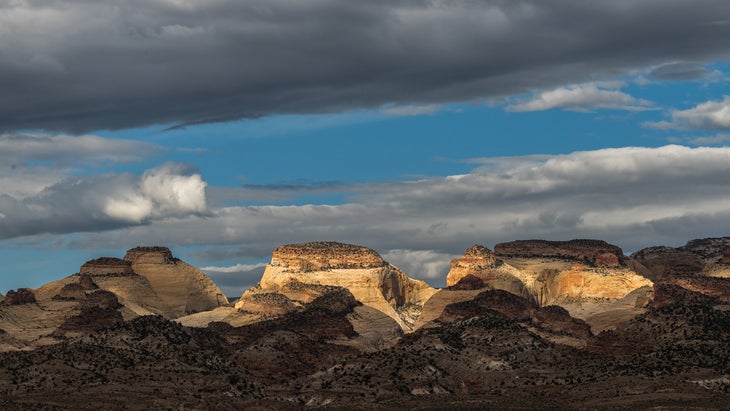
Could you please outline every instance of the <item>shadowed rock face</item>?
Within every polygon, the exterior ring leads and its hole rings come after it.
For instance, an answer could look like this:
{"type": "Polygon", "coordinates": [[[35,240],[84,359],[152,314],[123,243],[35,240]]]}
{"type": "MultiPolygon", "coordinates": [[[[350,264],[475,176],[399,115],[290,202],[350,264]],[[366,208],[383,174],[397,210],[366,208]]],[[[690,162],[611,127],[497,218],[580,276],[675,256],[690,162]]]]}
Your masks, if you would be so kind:
{"type": "Polygon", "coordinates": [[[705,264],[722,263],[724,258],[728,256],[728,252],[730,247],[730,237],[722,237],[718,238],[709,238],[690,240],[682,247],[679,249],[691,252],[700,256],[705,264]]]}
{"type": "Polygon", "coordinates": [[[16,290],[9,290],[6,295],[3,303],[7,305],[20,305],[33,303],[37,302],[33,291],[27,288],[20,288],[16,290]]]}
{"type": "Polygon", "coordinates": [[[626,261],[623,251],[619,247],[600,240],[577,239],[568,241],[523,240],[497,244],[495,248],[495,254],[500,257],[555,258],[574,260],[595,266],[616,267],[625,265],[626,261]]]}
{"type": "Polygon", "coordinates": [[[272,253],[271,265],[284,267],[297,272],[323,271],[334,269],[377,268],[382,267],[387,263],[373,250],[365,247],[334,242],[310,242],[306,243],[285,245],[276,248],[272,253]]]}
{"type": "Polygon", "coordinates": [[[718,277],[730,277],[730,237],[723,237],[719,238],[709,238],[692,240],[680,247],[670,247],[662,246],[645,248],[634,253],[631,257],[635,259],[648,268],[655,279],[660,279],[668,277],[681,277],[689,275],[698,275],[718,277]]]}
{"type": "Polygon", "coordinates": [[[56,334],[63,334],[69,332],[87,332],[104,328],[123,321],[123,317],[118,310],[122,307],[115,294],[104,290],[98,290],[88,294],[87,298],[79,303],[80,313],[70,317],[57,329],[56,334]]]}
{"type": "Polygon", "coordinates": [[[666,274],[673,275],[695,274],[701,272],[704,266],[700,256],[692,252],[676,248],[662,246],[646,248],[632,254],[631,257],[635,259],[649,269],[653,280],[659,279],[666,274]]]}

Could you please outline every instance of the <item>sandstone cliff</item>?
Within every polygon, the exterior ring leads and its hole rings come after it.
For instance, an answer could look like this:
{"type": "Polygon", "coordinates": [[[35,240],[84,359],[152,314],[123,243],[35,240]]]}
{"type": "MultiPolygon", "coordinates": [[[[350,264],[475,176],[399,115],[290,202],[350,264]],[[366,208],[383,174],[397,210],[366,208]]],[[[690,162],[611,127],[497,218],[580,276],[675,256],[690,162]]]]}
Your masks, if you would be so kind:
{"type": "MultiPolygon", "coordinates": [[[[636,290],[651,286],[652,282],[637,272],[645,273],[647,269],[624,255],[619,247],[597,240],[546,241],[540,240],[528,240],[497,244],[493,253],[486,248],[478,245],[468,249],[462,257],[453,260],[447,278],[447,286],[455,290],[462,289],[460,282],[477,279],[485,286],[506,291],[526,298],[541,306],[558,305],[569,310],[572,315],[585,320],[598,329],[610,327],[642,312],[644,306],[636,306],[637,294],[631,294],[636,290]],[[605,310],[613,314],[601,316],[599,321],[595,316],[605,310]],[[633,301],[625,301],[629,295],[636,296],[633,301]]],[[[459,301],[469,293],[445,292],[425,307],[430,319],[438,314],[439,301],[459,301]]],[[[480,287],[470,286],[474,290],[480,287]]]]}
{"type": "MultiPolygon", "coordinates": [[[[348,289],[359,302],[387,314],[406,330],[412,329],[422,306],[436,291],[424,282],[409,278],[402,271],[386,262],[374,251],[365,247],[332,242],[316,242],[281,246],[272,252],[272,260],[267,266],[259,284],[243,294],[235,308],[247,311],[261,311],[262,307],[256,303],[256,295],[275,293],[280,294],[292,301],[294,305],[310,301],[320,293],[315,286],[336,286],[348,289]]],[[[273,307],[283,307],[280,303],[273,307]]]]}

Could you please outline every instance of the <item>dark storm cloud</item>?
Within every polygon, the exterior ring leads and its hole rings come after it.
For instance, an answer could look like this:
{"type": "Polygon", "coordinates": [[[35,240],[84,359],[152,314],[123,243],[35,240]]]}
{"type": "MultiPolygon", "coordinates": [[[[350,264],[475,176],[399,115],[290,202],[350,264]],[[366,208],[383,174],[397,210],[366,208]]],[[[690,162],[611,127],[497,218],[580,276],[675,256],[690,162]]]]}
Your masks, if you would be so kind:
{"type": "Polygon", "coordinates": [[[240,1],[222,0],[33,1],[13,1],[0,7],[0,129],[56,129],[79,132],[156,124],[180,125],[256,117],[279,113],[325,113],[357,108],[409,105],[418,106],[523,93],[533,89],[582,82],[675,61],[702,61],[727,57],[730,50],[730,3],[724,0],[659,0],[592,2],[577,0],[486,1],[408,0],[401,1],[265,0],[240,1]]]}

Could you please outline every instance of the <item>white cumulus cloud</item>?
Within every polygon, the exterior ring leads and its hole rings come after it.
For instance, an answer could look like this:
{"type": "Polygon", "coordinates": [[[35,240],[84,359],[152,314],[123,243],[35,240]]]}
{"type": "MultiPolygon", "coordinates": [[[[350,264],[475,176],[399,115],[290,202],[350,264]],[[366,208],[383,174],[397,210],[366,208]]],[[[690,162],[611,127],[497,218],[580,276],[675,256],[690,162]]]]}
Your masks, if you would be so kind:
{"type": "Polygon", "coordinates": [[[207,212],[205,192],[206,183],[198,173],[193,173],[178,165],[168,164],[147,171],[141,176],[129,174],[108,174],[88,177],[66,178],[47,187],[36,193],[20,198],[0,193],[0,212],[8,217],[0,221],[0,237],[7,238],[46,233],[58,234],[89,231],[97,231],[150,222],[156,219],[179,218],[207,212]]]}
{"type": "Polygon", "coordinates": [[[595,109],[609,109],[635,111],[653,109],[654,104],[649,101],[636,98],[615,88],[607,87],[596,82],[562,87],[539,93],[523,101],[517,102],[506,107],[508,111],[518,112],[541,111],[553,109],[562,109],[578,111],[585,111],[595,109]]]}
{"type": "Polygon", "coordinates": [[[450,261],[459,255],[429,250],[418,250],[394,249],[383,253],[382,257],[387,261],[398,267],[411,277],[420,279],[429,280],[444,278],[449,271],[450,261]]]}
{"type": "Polygon", "coordinates": [[[671,111],[671,121],[648,122],[643,124],[646,128],[665,129],[693,129],[716,130],[730,130],[730,96],[724,96],[723,100],[715,101],[709,101],[698,104],[692,108],[684,110],[675,110],[671,111]]]}

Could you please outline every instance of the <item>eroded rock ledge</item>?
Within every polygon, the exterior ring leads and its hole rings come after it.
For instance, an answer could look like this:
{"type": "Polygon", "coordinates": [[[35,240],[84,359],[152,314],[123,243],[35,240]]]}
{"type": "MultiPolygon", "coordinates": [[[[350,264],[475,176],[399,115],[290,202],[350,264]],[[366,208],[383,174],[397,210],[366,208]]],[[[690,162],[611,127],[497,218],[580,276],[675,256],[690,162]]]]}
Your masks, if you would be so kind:
{"type": "Polygon", "coordinates": [[[174,258],[169,248],[160,246],[143,246],[130,249],[126,253],[124,259],[132,264],[137,263],[166,264],[171,264],[180,260],[174,258]]]}
{"type": "Polygon", "coordinates": [[[497,244],[494,253],[498,256],[509,257],[540,258],[558,258],[575,260],[595,266],[617,267],[626,265],[626,259],[621,248],[601,240],[578,239],[566,241],[526,240],[521,240],[497,244]]]}
{"type": "Polygon", "coordinates": [[[84,263],[80,268],[80,274],[83,275],[93,276],[110,275],[134,275],[131,262],[126,260],[112,257],[101,257],[84,263]]]}
{"type": "Polygon", "coordinates": [[[300,272],[325,271],[333,269],[354,269],[359,268],[363,269],[384,267],[387,263],[373,250],[366,247],[334,242],[310,242],[306,243],[283,245],[272,251],[271,266],[283,267],[288,270],[300,272]]]}

